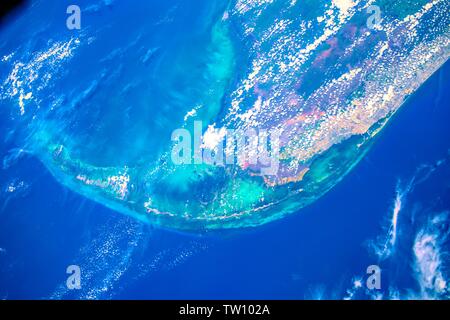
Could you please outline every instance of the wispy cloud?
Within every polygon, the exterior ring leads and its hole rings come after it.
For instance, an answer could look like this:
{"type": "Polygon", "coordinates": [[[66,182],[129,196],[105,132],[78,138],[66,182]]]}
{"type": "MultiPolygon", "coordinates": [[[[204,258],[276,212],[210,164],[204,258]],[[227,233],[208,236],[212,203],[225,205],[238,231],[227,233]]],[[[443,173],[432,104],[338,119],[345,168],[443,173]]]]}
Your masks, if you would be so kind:
{"type": "Polygon", "coordinates": [[[429,220],[425,227],[418,232],[416,236],[413,249],[414,255],[414,263],[415,277],[420,287],[421,298],[432,299],[449,298],[450,293],[447,282],[448,276],[448,271],[445,266],[445,261],[449,254],[446,244],[448,240],[450,231],[447,227],[442,226],[448,225],[449,217],[449,213],[445,212],[435,216],[429,220]]]}
{"type": "Polygon", "coordinates": [[[369,241],[369,251],[377,257],[385,275],[389,275],[390,281],[389,287],[380,291],[367,289],[360,276],[352,277],[351,284],[343,295],[343,299],[450,299],[450,292],[448,282],[450,271],[449,266],[450,248],[449,244],[450,232],[450,211],[436,209],[434,201],[430,203],[427,199],[422,202],[421,194],[418,189],[419,185],[423,191],[424,184],[434,183],[431,179],[441,172],[441,169],[448,170],[449,164],[449,156],[432,164],[426,164],[418,167],[411,179],[398,181],[395,191],[395,196],[380,235],[375,240],[369,241]],[[390,266],[397,265],[406,260],[412,268],[401,268],[401,273],[407,273],[407,277],[415,280],[406,288],[401,284],[397,270],[391,270],[390,266]]]}
{"type": "Polygon", "coordinates": [[[407,185],[403,187],[401,181],[398,181],[396,189],[396,193],[389,217],[386,223],[383,227],[384,232],[374,241],[370,241],[369,244],[370,250],[381,260],[387,259],[390,255],[394,253],[395,247],[397,241],[398,235],[398,231],[399,215],[402,210],[405,201],[413,185],[413,179],[407,185]]]}

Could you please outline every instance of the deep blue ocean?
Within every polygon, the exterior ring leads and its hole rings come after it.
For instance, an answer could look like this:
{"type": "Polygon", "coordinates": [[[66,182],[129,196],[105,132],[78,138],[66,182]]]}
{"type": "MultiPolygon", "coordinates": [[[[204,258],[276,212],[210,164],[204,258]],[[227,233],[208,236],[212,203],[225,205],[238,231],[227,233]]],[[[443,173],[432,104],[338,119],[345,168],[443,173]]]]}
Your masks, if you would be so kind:
{"type": "Polygon", "coordinates": [[[0,171],[0,299],[311,299],[433,298],[435,293],[426,283],[430,271],[440,271],[431,277],[445,279],[448,274],[449,219],[444,219],[450,212],[450,64],[448,62],[412,95],[382,132],[378,135],[372,148],[362,161],[324,197],[290,217],[255,228],[230,231],[190,234],[154,227],[109,209],[74,192],[58,183],[38,159],[26,153],[16,158],[19,142],[7,135],[9,128],[3,117],[7,114],[0,109],[0,157],[3,161],[0,171]],[[389,231],[396,200],[401,202],[396,228],[396,241],[388,257],[382,257],[377,250],[389,231]],[[433,248],[439,260],[418,260],[417,245],[424,233],[434,237],[433,248]],[[381,290],[365,290],[366,270],[369,265],[379,265],[381,269],[381,290]],[[81,270],[81,290],[68,290],[66,286],[68,265],[79,265],[81,270]]]}

